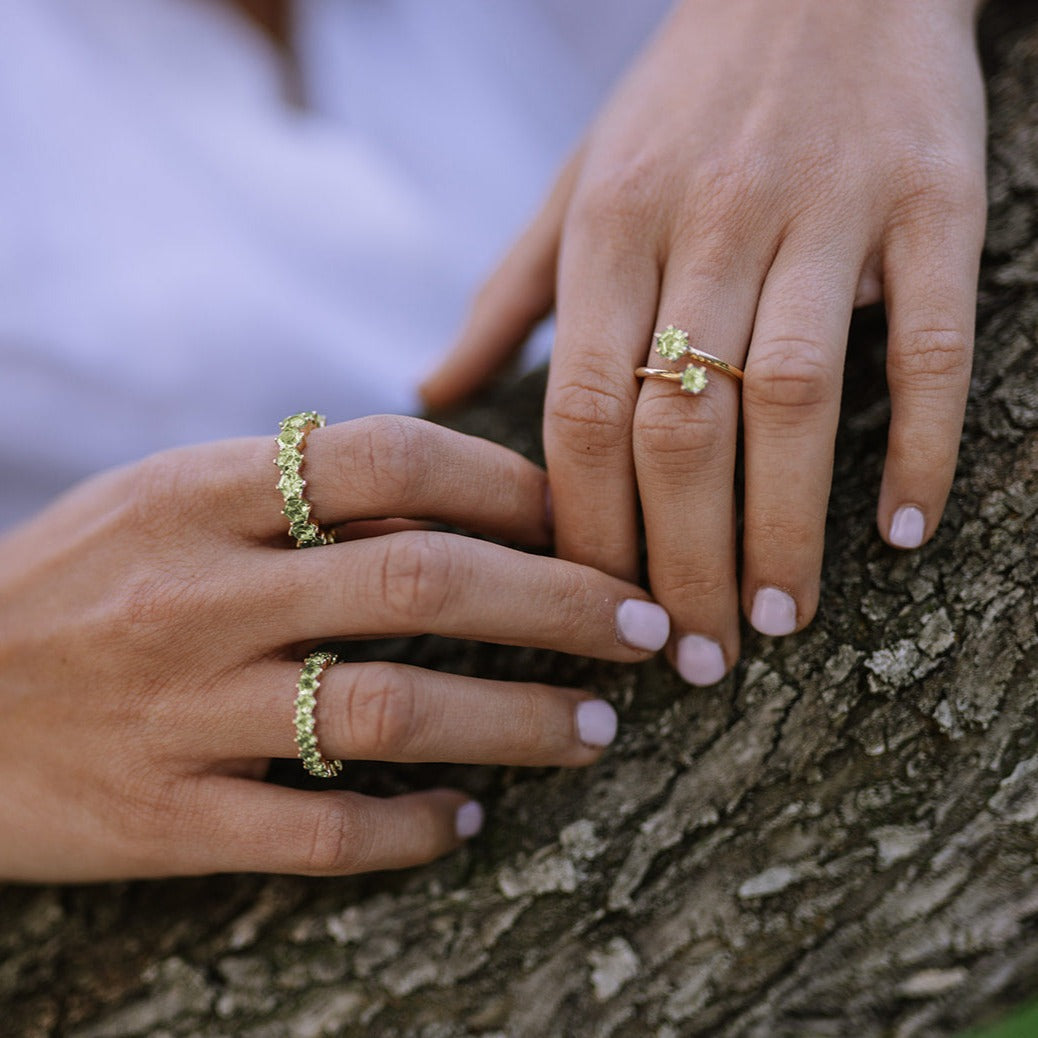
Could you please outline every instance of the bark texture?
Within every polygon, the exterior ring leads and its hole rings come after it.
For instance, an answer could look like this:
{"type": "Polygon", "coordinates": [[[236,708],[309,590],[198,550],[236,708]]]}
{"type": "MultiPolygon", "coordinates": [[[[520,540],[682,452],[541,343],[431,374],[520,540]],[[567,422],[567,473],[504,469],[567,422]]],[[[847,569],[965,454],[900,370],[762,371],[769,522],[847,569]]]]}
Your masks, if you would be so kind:
{"type": "MultiPolygon", "coordinates": [[[[6,1035],[89,1038],[234,1035],[249,1038],[375,1035],[390,1038],[608,1038],[700,1036],[946,1036],[996,1015],[1038,990],[1038,629],[1036,625],[1038,457],[1038,9],[1023,1],[992,6],[983,25],[991,104],[991,223],[982,282],[977,360],[960,469],[948,514],[934,542],[918,553],[896,553],[881,544],[872,521],[887,422],[880,319],[868,315],[855,327],[831,512],[822,611],[804,635],[774,642],[747,632],[743,662],[734,676],[709,692],[687,689],[662,665],[626,668],[526,651],[424,639],[388,648],[433,667],[500,677],[524,676],[595,687],[618,705],[622,735],[599,766],[582,773],[496,769],[354,767],[351,782],[380,792],[451,780],[479,795],[489,806],[488,831],[463,852],[424,870],[347,881],[245,876],[91,887],[0,889],[0,989],[6,1035]]],[[[540,384],[534,378],[471,410],[460,423],[536,454],[540,384]]]]}

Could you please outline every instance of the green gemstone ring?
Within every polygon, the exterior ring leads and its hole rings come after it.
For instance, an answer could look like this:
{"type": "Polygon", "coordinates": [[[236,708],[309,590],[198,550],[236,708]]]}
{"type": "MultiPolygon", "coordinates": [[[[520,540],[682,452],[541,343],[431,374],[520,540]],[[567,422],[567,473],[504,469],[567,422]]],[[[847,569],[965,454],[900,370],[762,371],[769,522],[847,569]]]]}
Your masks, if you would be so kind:
{"type": "Polygon", "coordinates": [[[670,325],[662,331],[654,334],[653,345],[657,353],[665,359],[675,361],[687,358],[690,362],[681,370],[639,367],[634,371],[637,378],[655,378],[679,383],[682,392],[698,396],[709,383],[707,368],[721,372],[741,383],[743,379],[742,370],[716,356],[693,348],[690,344],[688,332],[670,325]]]}
{"type": "Polygon", "coordinates": [[[316,696],[323,672],[330,666],[340,661],[339,657],[332,652],[317,651],[306,657],[297,685],[297,693],[295,701],[295,740],[299,756],[306,770],[315,777],[332,778],[340,773],[343,766],[341,760],[327,760],[321,753],[318,747],[315,716],[316,696]]]}
{"type": "Polygon", "coordinates": [[[282,513],[289,521],[289,532],[299,548],[330,544],[334,542],[334,533],[323,531],[310,518],[311,506],[304,496],[306,483],[300,473],[306,436],[313,429],[325,426],[325,417],[314,412],[302,412],[285,418],[280,424],[279,433],[276,439],[277,451],[274,463],[281,473],[277,486],[282,494],[284,502],[282,513]]]}

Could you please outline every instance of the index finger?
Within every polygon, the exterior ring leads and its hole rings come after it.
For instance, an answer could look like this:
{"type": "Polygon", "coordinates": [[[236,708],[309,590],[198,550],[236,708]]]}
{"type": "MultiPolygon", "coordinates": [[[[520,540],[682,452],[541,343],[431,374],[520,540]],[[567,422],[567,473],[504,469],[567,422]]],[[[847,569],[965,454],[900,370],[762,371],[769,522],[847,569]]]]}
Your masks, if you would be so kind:
{"type": "Polygon", "coordinates": [[[631,234],[623,248],[601,248],[601,226],[584,217],[567,229],[560,260],[557,338],[551,363],[545,406],[544,440],[554,512],[556,547],[560,557],[588,565],[623,579],[638,578],[637,493],[632,441],[632,421],[639,388],[633,372],[642,359],[653,328],[659,289],[659,272],[655,257],[640,245],[645,228],[631,234]]]}
{"type": "MultiPolygon", "coordinates": [[[[384,519],[435,520],[476,532],[531,545],[544,545],[550,542],[545,471],[520,455],[500,445],[413,418],[385,414],[312,430],[306,438],[300,472],[306,481],[304,497],[312,506],[311,519],[324,528],[351,521],[384,519]]],[[[262,538],[287,538],[288,521],[282,515],[273,437],[251,441],[252,458],[247,466],[247,487],[234,480],[234,491],[249,503],[249,533],[262,538]]]]}

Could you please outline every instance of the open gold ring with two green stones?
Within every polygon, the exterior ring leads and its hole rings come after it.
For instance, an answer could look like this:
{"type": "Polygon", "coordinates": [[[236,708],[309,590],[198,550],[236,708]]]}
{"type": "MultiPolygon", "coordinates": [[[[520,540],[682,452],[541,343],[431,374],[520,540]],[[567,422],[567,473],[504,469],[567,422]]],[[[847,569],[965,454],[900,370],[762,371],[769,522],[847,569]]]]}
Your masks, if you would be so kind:
{"type": "Polygon", "coordinates": [[[687,332],[670,325],[665,330],[654,334],[654,347],[661,356],[669,360],[689,359],[683,370],[662,369],[642,366],[635,369],[635,376],[639,378],[655,378],[678,383],[682,392],[697,395],[705,389],[709,381],[707,368],[718,371],[741,383],[743,379],[743,370],[713,355],[692,347],[687,332]]]}

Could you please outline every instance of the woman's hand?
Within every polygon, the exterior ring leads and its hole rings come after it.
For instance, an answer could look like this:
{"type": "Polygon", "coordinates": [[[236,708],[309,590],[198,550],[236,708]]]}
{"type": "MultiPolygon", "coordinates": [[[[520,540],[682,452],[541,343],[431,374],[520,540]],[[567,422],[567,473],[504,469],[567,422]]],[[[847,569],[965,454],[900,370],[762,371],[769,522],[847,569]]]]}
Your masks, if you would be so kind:
{"type": "MultiPolygon", "coordinates": [[[[329,874],[408,866],[447,852],[478,829],[481,811],[462,792],[439,790],[380,800],[342,791],[302,792],[261,783],[270,757],[294,757],[294,689],[306,650],[322,640],[427,633],[552,648],[626,662],[644,660],[667,640],[668,617],[636,587],[585,567],[429,529],[412,520],[439,520],[492,536],[544,546],[549,540],[544,472],[506,449],[408,418],[380,417],[313,431],[307,441],[304,471],[315,516],[326,526],[342,524],[343,542],[305,551],[291,546],[277,488],[273,437],[174,451],[85,483],[0,544],[0,878],[39,881],[74,881],[242,870],[329,874]]],[[[579,690],[486,681],[384,663],[344,663],[325,670],[315,711],[320,749],[327,758],[363,759],[580,766],[594,762],[616,729],[612,707],[579,690]]]]}
{"type": "Polygon", "coordinates": [[[498,367],[555,301],[558,325],[546,403],[545,440],[560,555],[631,580],[636,576],[636,502],[644,508],[652,592],[674,619],[671,656],[685,679],[704,686],[720,679],[737,657],[739,603],[758,631],[777,636],[803,628],[815,614],[848,325],[853,307],[885,299],[889,322],[888,378],[893,412],[877,517],[881,534],[894,546],[913,549],[934,534],[951,485],[969,380],[978,264],[985,220],[983,91],[974,42],[975,0],[685,0],[628,74],[558,181],[546,206],[481,292],[457,347],[423,390],[430,406],[446,406],[470,391],[498,367]],[[668,382],[634,380],[636,365],[667,366],[650,348],[653,332],[672,324],[689,331],[692,345],[746,369],[741,398],[745,439],[745,517],[741,590],[736,571],[734,470],[740,398],[737,382],[716,373],[700,397],[685,397],[668,382]]]}

